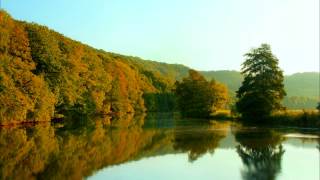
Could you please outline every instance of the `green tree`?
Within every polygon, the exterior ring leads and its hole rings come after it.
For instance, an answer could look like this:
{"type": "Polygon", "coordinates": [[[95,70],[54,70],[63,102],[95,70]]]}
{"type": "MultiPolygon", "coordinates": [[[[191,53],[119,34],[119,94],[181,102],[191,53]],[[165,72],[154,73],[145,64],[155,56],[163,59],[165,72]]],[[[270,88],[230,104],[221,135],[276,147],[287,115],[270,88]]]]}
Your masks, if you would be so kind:
{"type": "Polygon", "coordinates": [[[221,84],[214,81],[210,82],[206,81],[206,79],[198,72],[194,70],[190,70],[188,77],[183,79],[182,82],[176,82],[176,88],[175,92],[177,97],[177,102],[183,116],[188,117],[197,117],[195,118],[204,117],[208,117],[218,109],[222,107],[225,102],[226,97],[225,97],[227,93],[223,93],[227,90],[221,90],[226,87],[221,85],[221,84]]]}
{"type": "Polygon", "coordinates": [[[282,70],[278,66],[278,60],[272,53],[270,46],[267,44],[263,44],[258,48],[252,49],[249,53],[245,54],[246,59],[242,66],[242,75],[244,76],[244,80],[241,86],[237,92],[237,96],[238,100],[236,104],[237,110],[241,114],[243,118],[253,119],[258,117],[263,119],[269,116],[273,111],[281,109],[281,100],[285,97],[286,93],[284,89],[283,79],[284,79],[282,70]]]}

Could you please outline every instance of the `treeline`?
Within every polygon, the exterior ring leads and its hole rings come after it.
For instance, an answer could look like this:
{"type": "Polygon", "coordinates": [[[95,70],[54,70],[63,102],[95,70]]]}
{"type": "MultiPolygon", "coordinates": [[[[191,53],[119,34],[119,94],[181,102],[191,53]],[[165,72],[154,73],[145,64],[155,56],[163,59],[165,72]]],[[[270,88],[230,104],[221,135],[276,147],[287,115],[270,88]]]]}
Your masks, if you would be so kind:
{"type": "MultiPolygon", "coordinates": [[[[284,76],[284,85],[287,95],[282,102],[287,109],[313,109],[315,108],[314,104],[316,104],[318,100],[319,88],[319,73],[315,72],[307,72],[303,73],[298,73],[290,75],[284,76]]],[[[179,81],[188,76],[188,71],[191,69],[183,65],[162,63],[153,61],[149,61],[143,60],[137,57],[131,57],[127,56],[126,58],[136,65],[147,70],[152,72],[166,77],[172,82],[179,79],[179,81]]],[[[214,79],[224,84],[228,87],[229,91],[230,101],[236,101],[235,95],[241,84],[243,77],[240,72],[236,71],[221,70],[219,71],[200,71],[200,74],[204,76],[208,81],[214,79]]]]}
{"type": "MultiPolygon", "coordinates": [[[[298,73],[284,76],[284,87],[287,94],[283,101],[284,106],[290,109],[315,109],[314,103],[318,101],[319,88],[319,76],[320,76],[318,72],[306,72],[304,73],[298,73]]],[[[176,81],[176,80],[180,81],[184,78],[188,76],[190,68],[183,65],[177,64],[168,64],[154,61],[144,60],[137,57],[125,56],[125,59],[136,66],[137,66],[160,76],[166,77],[171,83],[176,81]]],[[[236,101],[235,95],[241,84],[243,77],[240,72],[236,71],[222,70],[217,71],[199,71],[209,82],[212,78],[224,84],[228,87],[229,91],[230,101],[236,101]]]]}
{"type": "MultiPolygon", "coordinates": [[[[148,98],[148,94],[166,93],[171,91],[174,81],[139,65],[125,56],[105,52],[101,50],[97,50],[70,39],[43,26],[13,20],[7,13],[1,10],[0,18],[0,124],[15,123],[26,121],[47,121],[57,116],[69,114],[73,112],[85,114],[107,114],[130,113],[146,111],[144,96],[148,98]]],[[[149,99],[146,103],[150,103],[149,99]]]]}
{"type": "MultiPolygon", "coordinates": [[[[180,110],[176,102],[175,87],[176,80],[181,80],[188,75],[189,68],[181,65],[174,65],[142,60],[136,57],[124,56],[95,49],[68,38],[46,27],[32,23],[28,23],[14,20],[6,12],[0,11],[0,125],[25,122],[44,121],[68,116],[112,115],[118,115],[150,111],[169,111],[180,110]]],[[[213,81],[207,84],[212,89],[221,87],[220,83],[213,81]]]]}

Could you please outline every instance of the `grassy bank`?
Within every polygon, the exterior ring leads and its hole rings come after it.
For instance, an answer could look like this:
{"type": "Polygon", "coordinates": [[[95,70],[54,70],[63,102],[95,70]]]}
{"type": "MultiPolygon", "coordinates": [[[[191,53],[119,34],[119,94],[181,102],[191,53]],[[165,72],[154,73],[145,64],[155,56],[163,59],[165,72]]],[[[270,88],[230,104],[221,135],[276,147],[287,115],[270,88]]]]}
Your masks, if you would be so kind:
{"type": "Polygon", "coordinates": [[[286,110],[284,111],[280,111],[273,113],[270,119],[270,123],[273,124],[277,125],[292,126],[307,127],[311,127],[320,128],[320,113],[316,110],[286,110]]]}
{"type": "Polygon", "coordinates": [[[320,113],[316,110],[286,110],[274,112],[267,120],[262,120],[257,117],[257,119],[251,120],[247,120],[245,119],[241,120],[241,116],[232,114],[230,110],[220,110],[213,114],[212,113],[211,119],[220,120],[231,120],[240,121],[257,124],[257,123],[265,125],[289,126],[301,127],[316,128],[320,128],[320,113]]]}
{"type": "Polygon", "coordinates": [[[211,119],[220,120],[233,120],[238,119],[238,116],[233,114],[232,114],[230,110],[219,110],[214,113],[210,115],[212,116],[210,117],[211,119]]]}

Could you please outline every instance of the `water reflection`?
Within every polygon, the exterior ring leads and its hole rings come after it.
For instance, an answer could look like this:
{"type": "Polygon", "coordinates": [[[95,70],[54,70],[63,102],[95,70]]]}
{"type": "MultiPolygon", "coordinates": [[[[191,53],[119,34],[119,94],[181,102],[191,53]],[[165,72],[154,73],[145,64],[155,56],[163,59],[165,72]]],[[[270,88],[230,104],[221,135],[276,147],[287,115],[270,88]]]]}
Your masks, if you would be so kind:
{"type": "MultiPolygon", "coordinates": [[[[70,124],[60,125],[57,128],[49,124],[43,124],[30,127],[2,128],[0,132],[0,179],[80,179],[91,174],[95,171],[109,165],[119,164],[134,158],[144,146],[151,142],[156,133],[155,131],[143,131],[140,125],[132,125],[133,120],[123,119],[114,120],[114,126],[105,125],[101,119],[86,122],[84,126],[78,126],[74,127],[70,124]],[[115,126],[125,126],[125,128],[115,128],[115,126]]],[[[137,118],[134,123],[141,122],[137,118]]]]}
{"type": "Polygon", "coordinates": [[[277,175],[281,172],[281,163],[282,157],[285,152],[281,143],[283,139],[280,134],[277,133],[270,130],[262,130],[258,131],[250,131],[252,132],[244,131],[239,131],[235,133],[236,140],[240,143],[237,147],[237,152],[241,158],[245,168],[241,170],[242,177],[246,180],[257,180],[255,179],[264,180],[271,180],[276,179],[277,175]]]}
{"type": "Polygon", "coordinates": [[[35,126],[37,127],[15,128],[11,128],[1,129],[0,134],[0,179],[30,179],[34,178],[34,174],[38,174],[44,169],[46,165],[50,160],[51,156],[50,155],[55,153],[58,149],[58,143],[55,137],[54,132],[54,128],[50,126],[35,126]]]}
{"type": "MultiPolygon", "coordinates": [[[[225,159],[235,153],[239,154],[240,159],[232,159],[236,162],[242,160],[241,174],[243,179],[276,179],[281,172],[282,161],[285,151],[282,144],[286,140],[282,131],[263,129],[249,130],[230,122],[217,122],[209,123],[204,121],[180,119],[173,114],[169,115],[154,115],[146,117],[146,115],[134,116],[127,114],[117,118],[98,117],[94,119],[79,119],[79,123],[41,124],[33,126],[23,126],[0,129],[0,179],[80,179],[91,176],[103,169],[130,162],[134,162],[151,157],[160,157],[170,154],[182,154],[186,163],[197,161],[209,153],[215,156],[217,149],[222,148],[220,144],[225,139],[223,146],[230,148],[229,154],[225,159]],[[228,138],[234,136],[238,144],[228,138]]],[[[320,139],[312,139],[311,144],[318,143],[320,139]]],[[[238,169],[228,173],[237,174],[238,169]]],[[[213,162],[217,164],[224,162],[213,162]]]]}
{"type": "Polygon", "coordinates": [[[190,162],[192,162],[196,160],[200,157],[208,152],[212,154],[213,154],[214,150],[218,147],[220,140],[227,136],[227,130],[226,128],[222,129],[218,129],[222,126],[227,126],[230,124],[228,123],[222,123],[218,125],[217,124],[210,126],[212,127],[203,126],[205,127],[188,128],[190,129],[180,128],[176,128],[174,132],[174,141],[173,139],[174,144],[173,145],[174,149],[179,151],[186,152],[188,153],[188,157],[190,162]]]}

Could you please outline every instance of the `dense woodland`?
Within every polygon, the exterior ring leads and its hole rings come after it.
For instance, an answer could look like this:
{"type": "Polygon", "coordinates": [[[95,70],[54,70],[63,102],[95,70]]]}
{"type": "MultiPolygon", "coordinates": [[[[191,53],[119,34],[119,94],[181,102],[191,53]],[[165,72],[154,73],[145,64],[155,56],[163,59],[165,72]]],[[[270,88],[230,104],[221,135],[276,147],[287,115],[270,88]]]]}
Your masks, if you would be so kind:
{"type": "Polygon", "coordinates": [[[0,41],[0,91],[0,122],[3,124],[14,122],[29,121],[47,121],[58,115],[65,115],[71,112],[75,112],[83,114],[100,114],[141,112],[146,110],[144,98],[148,99],[155,96],[159,93],[169,92],[173,86],[174,81],[163,76],[156,72],[152,72],[138,63],[127,57],[94,49],[80,43],[67,38],[43,26],[13,20],[7,13],[1,11],[0,18],[0,30],[1,34],[0,41]]]}
{"type": "MultiPolygon", "coordinates": [[[[175,110],[176,106],[174,94],[176,80],[181,81],[188,76],[190,68],[182,65],[169,64],[143,60],[137,57],[125,56],[98,50],[68,38],[46,27],[36,24],[17,21],[5,12],[1,10],[0,15],[0,124],[17,123],[27,121],[47,121],[51,119],[76,113],[86,115],[100,114],[107,115],[122,114],[149,111],[162,111],[175,110]]],[[[318,73],[310,73],[308,74],[297,74],[285,77],[285,86],[288,96],[283,102],[291,108],[316,108],[318,88],[317,84],[318,73]]],[[[237,89],[241,85],[242,77],[240,73],[235,71],[215,71],[210,72],[200,72],[209,83],[213,78],[218,86],[222,85],[219,81],[225,84],[229,89],[229,95],[232,99],[227,102],[232,103],[237,89]]],[[[223,104],[220,108],[227,108],[230,106],[223,104]]]]}

